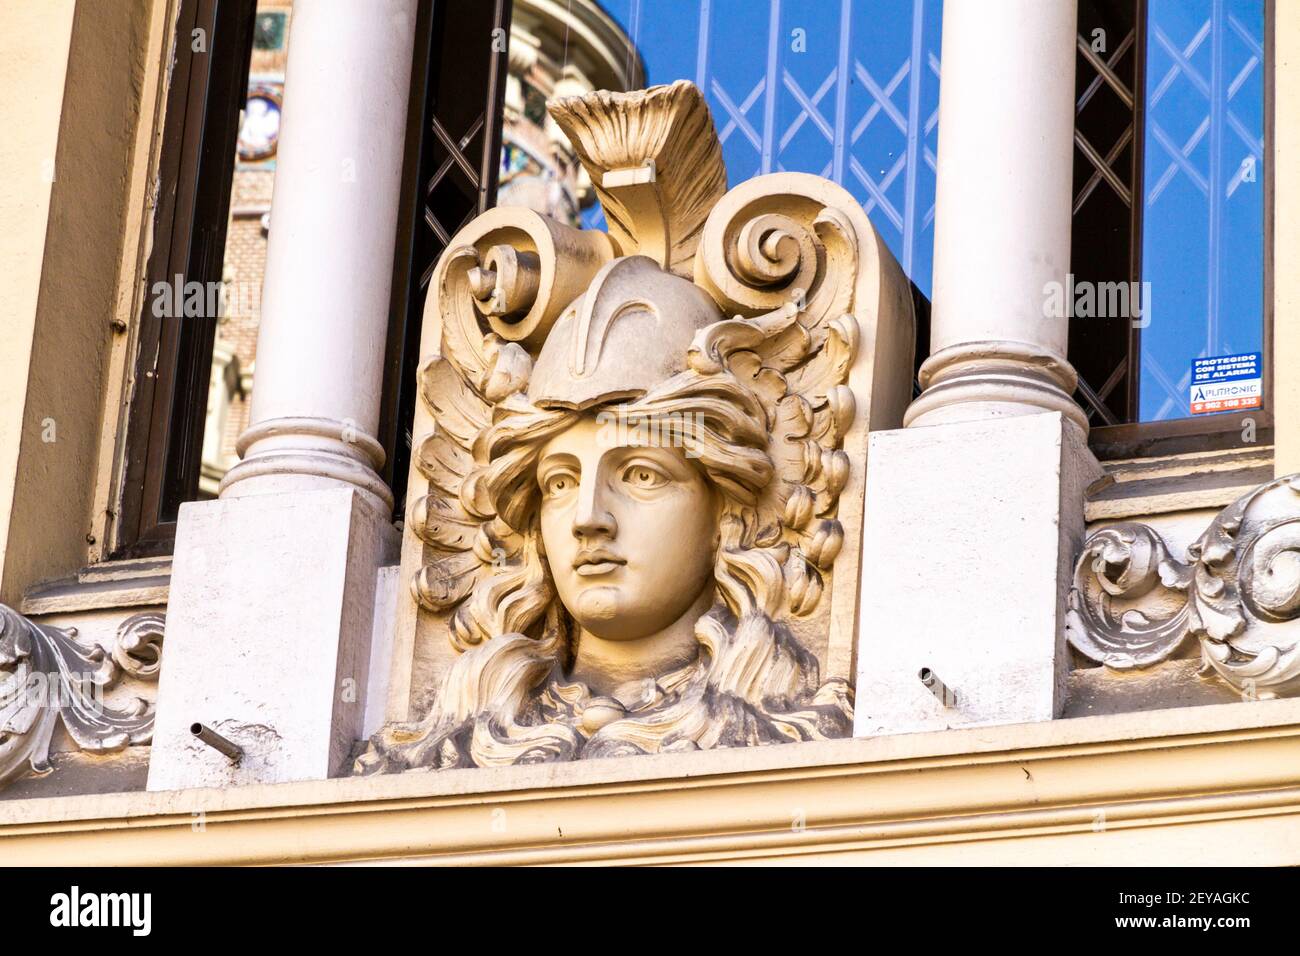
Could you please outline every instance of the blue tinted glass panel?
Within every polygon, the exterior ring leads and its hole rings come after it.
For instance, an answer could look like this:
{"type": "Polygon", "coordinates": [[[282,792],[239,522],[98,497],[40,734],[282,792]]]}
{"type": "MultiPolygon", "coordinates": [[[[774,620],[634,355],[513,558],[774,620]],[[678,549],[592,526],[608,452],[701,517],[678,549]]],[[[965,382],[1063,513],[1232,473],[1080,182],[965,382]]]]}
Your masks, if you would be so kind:
{"type": "MultiPolygon", "coordinates": [[[[801,171],[826,176],[847,188],[861,204],[907,274],[928,296],[931,278],[938,113],[941,0],[638,0],[603,0],[602,5],[621,25],[642,53],[649,85],[691,79],[706,93],[722,143],[730,185],[770,172],[801,171]]],[[[601,223],[598,206],[583,216],[590,227],[601,223]]]]}
{"type": "Polygon", "coordinates": [[[1149,283],[1148,325],[1141,333],[1140,417],[1143,422],[1181,418],[1206,409],[1195,400],[1194,362],[1209,358],[1262,352],[1263,345],[1264,83],[1264,0],[1149,0],[1146,82],[1144,189],[1143,279],[1149,283]]]}

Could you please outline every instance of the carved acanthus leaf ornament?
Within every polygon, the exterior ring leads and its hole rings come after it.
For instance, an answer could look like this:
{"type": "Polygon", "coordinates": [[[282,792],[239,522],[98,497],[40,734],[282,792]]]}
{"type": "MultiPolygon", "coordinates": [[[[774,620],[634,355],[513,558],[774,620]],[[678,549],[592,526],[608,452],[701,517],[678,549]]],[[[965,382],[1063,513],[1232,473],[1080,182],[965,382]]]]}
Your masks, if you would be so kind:
{"type": "Polygon", "coordinates": [[[49,773],[49,745],[59,720],[78,747],[89,752],[108,753],[151,741],[154,721],[153,708],[138,698],[125,711],[105,706],[103,694],[126,674],[147,681],[156,680],[163,630],[163,615],[150,611],[127,618],[119,628],[111,652],[95,644],[87,648],[75,640],[76,629],[37,624],[4,605],[0,605],[0,787],[31,773],[42,775],[49,773]]]}
{"type": "MultiPolygon", "coordinates": [[[[864,436],[876,358],[900,366],[898,419],[910,386],[911,312],[902,275],[850,194],[820,177],[790,173],[758,177],[727,191],[721,151],[704,98],[691,83],[629,93],[595,93],[549,105],[597,187],[610,232],[579,231],[522,208],[491,209],[457,234],[435,270],[424,339],[438,351],[421,365],[420,393],[434,428],[416,439],[408,531],[423,543],[410,591],[424,612],[444,616],[455,657],[424,720],[389,725],[359,762],[359,771],[502,764],[846,736],[852,707],[846,667],[828,678],[789,625],[821,606],[845,544],[842,495],[852,479],[857,498],[849,589],[855,585],[862,476],[845,452],[846,435],[864,436]],[[631,433],[648,434],[645,444],[670,447],[638,456],[631,433]],[[899,323],[872,348],[884,312],[899,323]],[[863,324],[873,331],[863,360],[863,324]]],[[[834,616],[832,644],[852,627],[850,612],[834,616]]]]}
{"type": "Polygon", "coordinates": [[[1300,522],[1300,475],[1290,475],[1257,487],[1224,509],[1187,551],[1186,563],[1172,556],[1158,532],[1143,523],[1124,523],[1098,530],[1086,542],[1076,567],[1070,598],[1066,632],[1071,644],[1088,658],[1118,670],[1147,667],[1172,657],[1187,640],[1198,640],[1206,676],[1217,675],[1250,699],[1292,695],[1300,691],[1300,522]]]}

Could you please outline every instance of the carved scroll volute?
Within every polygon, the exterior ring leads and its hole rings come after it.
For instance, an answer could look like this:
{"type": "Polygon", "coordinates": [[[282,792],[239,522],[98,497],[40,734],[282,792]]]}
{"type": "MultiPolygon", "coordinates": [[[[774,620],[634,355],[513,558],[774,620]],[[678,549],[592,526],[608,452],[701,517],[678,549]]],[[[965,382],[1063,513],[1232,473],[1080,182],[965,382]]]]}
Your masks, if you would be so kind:
{"type": "Polygon", "coordinates": [[[102,693],[121,679],[123,672],[142,680],[156,680],[161,651],[163,615],[151,612],[137,615],[121,624],[112,654],[99,645],[81,645],[76,639],[76,629],[39,624],[0,604],[0,788],[29,774],[42,775],[50,772],[49,754],[52,737],[60,721],[73,742],[85,752],[108,753],[151,741],[154,721],[152,706],[138,697],[122,709],[106,706],[102,693]]]}
{"type": "Polygon", "coordinates": [[[1088,658],[1120,671],[1149,666],[1172,656],[1187,637],[1187,590],[1192,578],[1191,569],[1170,556],[1162,539],[1149,527],[1134,522],[1105,528],[1089,538],[1076,565],[1074,584],[1068,602],[1066,633],[1071,644],[1088,658]]]}
{"type": "Polygon", "coordinates": [[[1189,550],[1189,557],[1197,562],[1191,616],[1192,632],[1201,639],[1203,656],[1208,666],[1250,698],[1300,694],[1300,475],[1290,475],[1265,484],[1227,507],[1189,550]]]}
{"type": "Polygon", "coordinates": [[[461,367],[476,386],[490,362],[484,342],[485,332],[495,333],[501,340],[520,343],[530,354],[536,352],[560,312],[580,295],[600,267],[615,254],[608,236],[597,231],[579,231],[526,208],[498,207],[478,217],[453,238],[432,279],[436,294],[426,304],[425,331],[429,331],[429,310],[437,309],[443,354],[461,367]]]}
{"type": "Polygon", "coordinates": [[[1249,698],[1300,694],[1300,475],[1292,475],[1261,485],[1226,507],[1188,549],[1186,565],[1171,557],[1160,535],[1147,525],[1127,524],[1101,529],[1089,538],[1077,563],[1066,632],[1072,645],[1088,658],[1118,669],[1150,666],[1172,656],[1186,637],[1199,640],[1206,675],[1218,675],[1249,698]]]}
{"type": "Polygon", "coordinates": [[[856,590],[859,572],[867,437],[869,430],[900,427],[911,394],[914,342],[914,317],[909,283],[860,206],[846,190],[818,176],[784,172],[748,180],[727,192],[707,218],[694,260],[694,280],[728,313],[760,325],[780,321],[786,310],[794,309],[797,320],[757,358],[763,366],[781,372],[789,395],[807,396],[799,402],[782,400],[773,412],[773,455],[780,473],[788,461],[803,473],[799,479],[773,483],[763,509],[781,509],[783,527],[796,533],[792,552],[808,559],[786,566],[796,614],[819,603],[824,575],[843,585],[831,586],[826,675],[851,679],[855,669],[856,590]]]}

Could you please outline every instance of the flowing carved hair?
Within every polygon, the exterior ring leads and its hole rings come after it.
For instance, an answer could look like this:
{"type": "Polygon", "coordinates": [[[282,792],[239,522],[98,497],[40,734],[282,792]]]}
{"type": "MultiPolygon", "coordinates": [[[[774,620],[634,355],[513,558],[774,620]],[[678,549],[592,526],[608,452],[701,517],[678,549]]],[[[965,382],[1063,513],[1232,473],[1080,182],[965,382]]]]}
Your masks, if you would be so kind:
{"type": "Polygon", "coordinates": [[[573,624],[558,598],[541,548],[536,470],[541,447],[588,412],[540,409],[516,394],[500,404],[496,422],[478,437],[474,459],[488,463],[468,476],[460,496],[467,509],[496,514],[481,548],[499,558],[452,615],[452,642],[462,653],[445,675],[431,711],[422,721],[391,725],[373,737],[355,770],[366,773],[425,768],[491,766],[840,737],[849,733],[852,706],[847,683],[835,679],[819,687],[817,659],[796,641],[781,619],[787,597],[783,569],[789,545],[759,526],[756,504],[772,477],[767,414],[755,394],[724,370],[713,375],[682,372],[636,401],[603,407],[602,412],[680,446],[718,491],[719,535],[714,567],[716,601],[694,626],[701,653],[697,665],[654,706],[588,731],[582,716],[589,706],[611,702],[564,678],[571,661],[573,624]]]}

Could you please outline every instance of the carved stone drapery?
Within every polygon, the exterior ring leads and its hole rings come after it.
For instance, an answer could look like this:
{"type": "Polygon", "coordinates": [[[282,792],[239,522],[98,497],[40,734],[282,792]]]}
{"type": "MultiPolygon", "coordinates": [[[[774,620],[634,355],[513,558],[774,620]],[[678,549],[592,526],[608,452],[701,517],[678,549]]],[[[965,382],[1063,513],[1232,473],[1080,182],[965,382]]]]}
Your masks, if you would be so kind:
{"type": "Polygon", "coordinates": [[[162,613],[146,612],[127,618],[119,627],[111,651],[97,645],[86,647],[75,641],[76,629],[36,624],[5,605],[0,605],[0,787],[31,773],[43,775],[51,771],[48,762],[50,742],[60,719],[73,741],[84,751],[107,753],[151,741],[154,718],[152,707],[139,698],[125,711],[105,706],[103,694],[127,674],[143,681],[157,680],[164,621],[162,613]]]}
{"type": "MultiPolygon", "coordinates": [[[[360,770],[481,765],[809,739],[848,734],[867,430],[900,425],[910,394],[914,334],[908,284],[859,205],[841,187],[815,176],[791,173],[757,177],[728,191],[720,147],[704,98],[691,83],[624,94],[595,93],[549,106],[597,186],[610,232],[579,231],[522,208],[492,209],[461,230],[435,268],[427,307],[403,571],[415,603],[399,615],[393,697],[392,725],[374,739],[360,770]],[[573,518],[573,535],[604,540],[581,568],[550,564],[572,536],[547,523],[551,482],[540,472],[547,450],[603,420],[618,447],[638,447],[628,434],[649,426],[651,441],[682,450],[684,466],[666,465],[684,502],[702,480],[718,514],[663,532],[683,536],[647,570],[628,552],[642,514],[669,521],[650,504],[657,479],[643,467],[637,508],[589,523],[573,518]],[[655,616],[656,607],[626,615],[608,593],[635,604],[657,587],[655,605],[689,605],[666,626],[635,633],[632,621],[655,616]],[[666,644],[664,665],[638,672],[635,648],[666,644]],[[600,645],[604,664],[583,662],[600,645]]],[[[556,486],[580,508],[598,455],[556,486]]],[[[585,446],[575,438],[561,457],[582,458],[585,446]]],[[[663,548],[657,535],[642,534],[638,548],[663,548]]]]}
{"type": "Polygon", "coordinates": [[[1070,643],[1087,658],[1121,671],[1147,667],[1172,657],[1191,638],[1199,642],[1205,676],[1217,675],[1250,699],[1295,695],[1300,689],[1300,519],[1300,475],[1289,475],[1257,487],[1225,508],[1187,551],[1187,563],[1174,558],[1158,532],[1143,523],[1124,523],[1101,529],[1085,541],[1070,594],[1067,632],[1070,643]]]}

